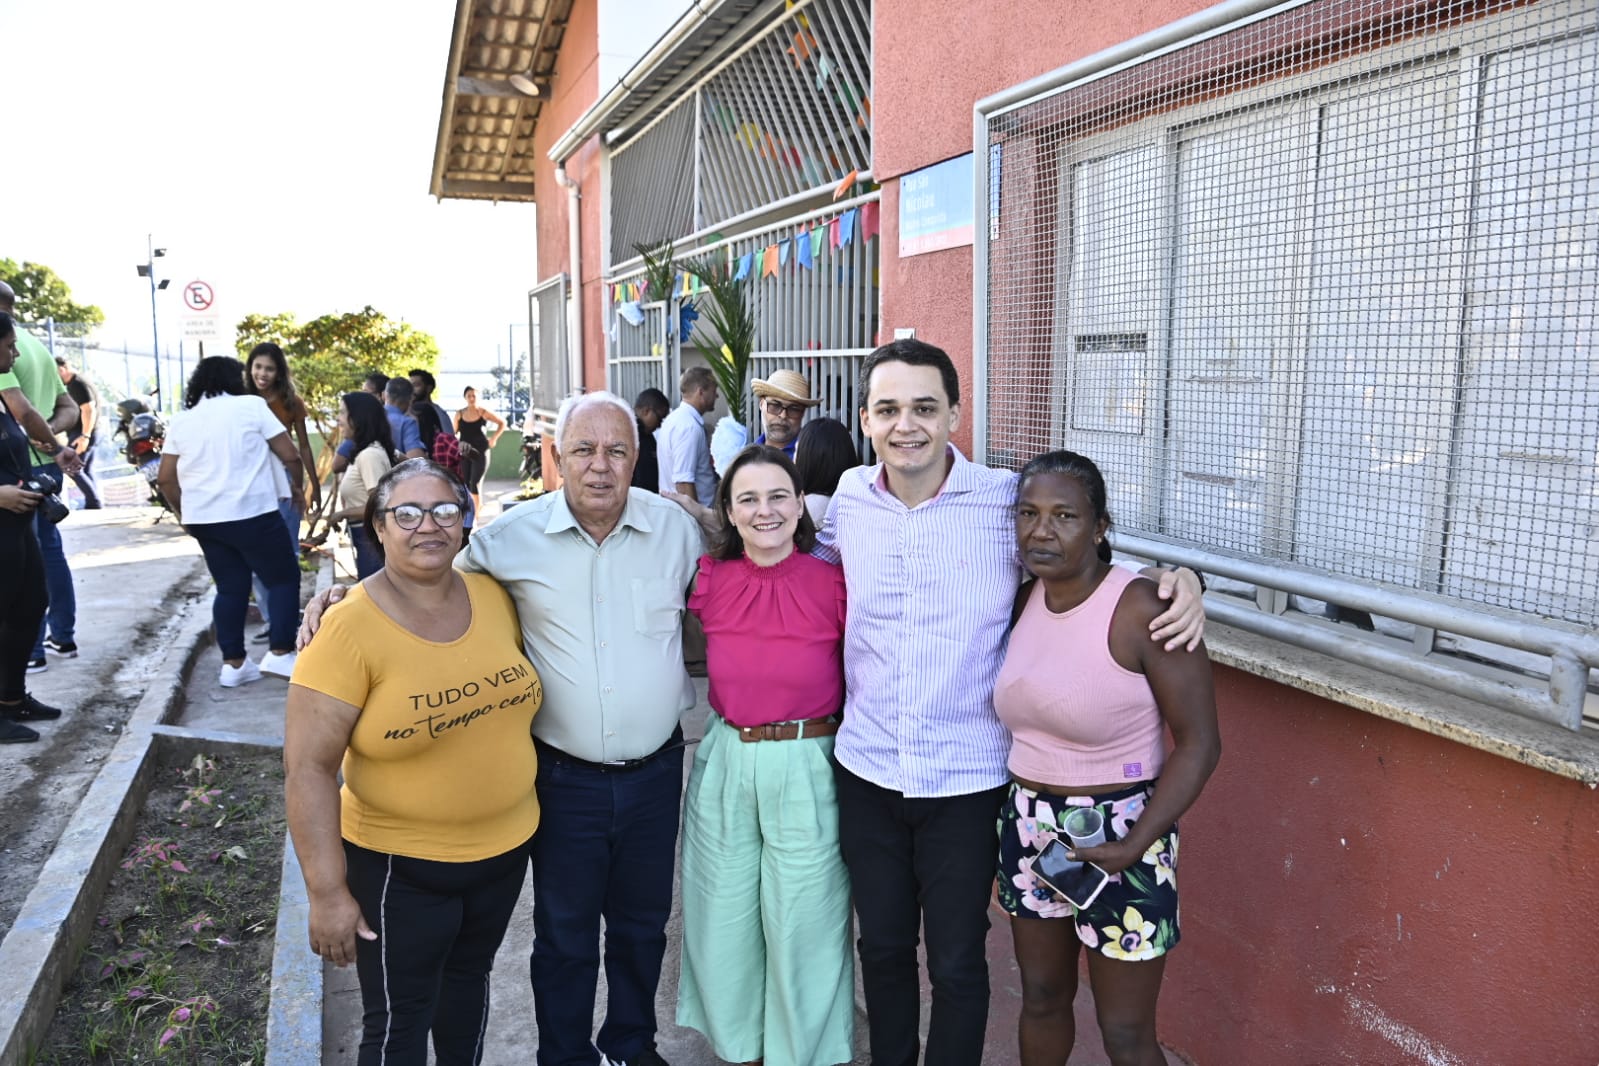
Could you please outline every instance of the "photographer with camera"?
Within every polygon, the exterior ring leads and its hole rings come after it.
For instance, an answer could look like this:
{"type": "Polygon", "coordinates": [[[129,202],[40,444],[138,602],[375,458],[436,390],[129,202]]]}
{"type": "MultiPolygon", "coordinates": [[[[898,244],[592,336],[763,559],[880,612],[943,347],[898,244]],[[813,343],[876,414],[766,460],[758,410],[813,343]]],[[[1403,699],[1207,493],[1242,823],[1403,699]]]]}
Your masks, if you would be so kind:
{"type": "MultiPolygon", "coordinates": [[[[7,580],[0,583],[0,744],[36,741],[40,736],[24,722],[58,718],[61,712],[38,701],[26,693],[26,674],[30,653],[46,607],[45,571],[37,540],[29,526],[41,505],[50,497],[28,486],[37,481],[32,472],[26,433],[6,392],[0,389],[0,556],[7,568],[7,580]]],[[[0,311],[0,374],[10,373],[17,359],[16,330],[10,315],[0,311]]]]}
{"type": "MultiPolygon", "coordinates": [[[[73,449],[57,443],[56,435],[67,431],[81,415],[60,378],[52,356],[44,345],[13,322],[12,334],[16,351],[11,369],[0,375],[0,394],[31,442],[30,473],[60,484],[62,474],[71,475],[82,469],[82,462],[73,449]]],[[[46,670],[46,649],[69,659],[79,654],[74,639],[76,608],[74,586],[58,526],[41,511],[35,518],[35,533],[45,569],[48,635],[43,621],[38,626],[28,662],[29,673],[46,670]]],[[[0,281],[0,311],[12,316],[16,296],[10,286],[0,281]]]]}

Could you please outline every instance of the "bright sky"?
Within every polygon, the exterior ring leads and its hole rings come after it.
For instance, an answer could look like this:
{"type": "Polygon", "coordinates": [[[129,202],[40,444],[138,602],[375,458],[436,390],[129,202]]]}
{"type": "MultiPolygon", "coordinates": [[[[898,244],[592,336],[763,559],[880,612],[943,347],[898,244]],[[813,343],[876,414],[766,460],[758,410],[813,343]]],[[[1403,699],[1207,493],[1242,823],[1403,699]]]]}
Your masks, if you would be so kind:
{"type": "Polygon", "coordinates": [[[97,304],[107,313],[102,345],[150,350],[150,289],[134,268],[146,260],[146,233],[169,252],[157,268],[173,285],[157,296],[163,349],[177,341],[180,286],[198,277],[214,285],[218,306],[231,322],[249,312],[293,311],[301,319],[372,306],[436,336],[446,370],[477,370],[493,364],[513,322],[518,350],[526,349],[526,293],[536,281],[534,206],[433,200],[428,192],[455,3],[445,0],[280,0],[270,4],[217,3],[213,0],[27,2],[0,1],[0,77],[9,132],[0,256],[46,263],[63,276],[78,301],[97,304]]]}

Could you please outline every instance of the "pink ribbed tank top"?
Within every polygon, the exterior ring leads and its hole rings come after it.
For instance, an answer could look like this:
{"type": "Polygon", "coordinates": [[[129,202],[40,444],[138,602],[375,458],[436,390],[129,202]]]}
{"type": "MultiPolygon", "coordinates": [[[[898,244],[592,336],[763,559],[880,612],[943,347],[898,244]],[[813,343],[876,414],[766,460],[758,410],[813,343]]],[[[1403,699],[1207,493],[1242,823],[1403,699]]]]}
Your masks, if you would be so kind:
{"type": "Polygon", "coordinates": [[[1082,786],[1154,779],[1163,767],[1165,752],[1162,719],[1145,675],[1125,669],[1115,661],[1109,650],[1110,621],[1125,589],[1139,575],[1114,566],[1084,603],[1060,615],[1049,612],[1041,586],[1034,588],[1012,633],[994,693],[995,711],[1014,737],[1008,765],[1012,774],[1035,782],[1082,786]]]}

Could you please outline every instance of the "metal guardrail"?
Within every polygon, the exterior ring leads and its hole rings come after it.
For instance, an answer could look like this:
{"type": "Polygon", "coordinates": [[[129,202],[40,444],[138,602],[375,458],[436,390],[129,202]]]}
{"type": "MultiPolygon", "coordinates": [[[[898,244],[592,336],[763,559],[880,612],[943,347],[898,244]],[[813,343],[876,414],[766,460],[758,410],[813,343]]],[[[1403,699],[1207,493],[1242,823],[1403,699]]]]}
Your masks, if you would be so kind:
{"type": "MultiPolygon", "coordinates": [[[[1416,639],[1409,643],[1325,624],[1307,616],[1266,609],[1215,593],[1205,596],[1206,616],[1216,621],[1324,653],[1571,729],[1581,729],[1590,668],[1599,667],[1599,637],[1593,631],[1431,595],[1303,569],[1265,560],[1236,557],[1118,529],[1114,536],[1117,550],[1251,583],[1262,589],[1304,595],[1416,625],[1416,639]],[[1551,669],[1546,684],[1518,678],[1507,671],[1483,672],[1435,651],[1436,634],[1451,633],[1549,657],[1551,669]]],[[[1283,598],[1263,597],[1280,609],[1283,598]]]]}

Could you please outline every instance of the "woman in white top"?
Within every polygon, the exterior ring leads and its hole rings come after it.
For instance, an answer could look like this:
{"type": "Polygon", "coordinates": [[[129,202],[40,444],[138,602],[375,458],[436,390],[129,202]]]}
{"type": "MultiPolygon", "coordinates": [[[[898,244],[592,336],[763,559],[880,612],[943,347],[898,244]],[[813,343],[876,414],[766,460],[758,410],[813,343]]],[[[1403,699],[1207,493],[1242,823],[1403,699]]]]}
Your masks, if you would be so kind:
{"type": "Polygon", "coordinates": [[[358,578],[363,580],[376,573],[383,565],[373,533],[364,524],[368,502],[379,480],[393,465],[395,454],[390,424],[382,404],[372,395],[362,392],[349,392],[342,397],[339,414],[339,426],[345,438],[353,442],[355,454],[339,485],[336,510],[331,519],[346,521],[355,552],[358,578]]]}
{"type": "Polygon", "coordinates": [[[806,509],[818,529],[822,526],[830,500],[843,473],[862,463],[850,430],[840,421],[830,418],[818,418],[804,424],[796,441],[795,464],[799,471],[806,509]]]}
{"type": "Polygon", "coordinates": [[[176,416],[167,434],[158,475],[159,487],[185,528],[199,543],[216,586],[212,622],[224,662],[219,684],[229,688],[260,679],[263,671],[287,678],[294,667],[294,636],[299,606],[299,567],[283,531],[273,455],[280,460],[296,497],[303,492],[303,463],[286,430],[261,397],[246,394],[243,364],[231,357],[218,356],[201,359],[187,385],[183,411],[176,416]],[[266,585],[271,615],[269,651],[258,666],[245,655],[244,627],[253,573],[266,585]]]}

